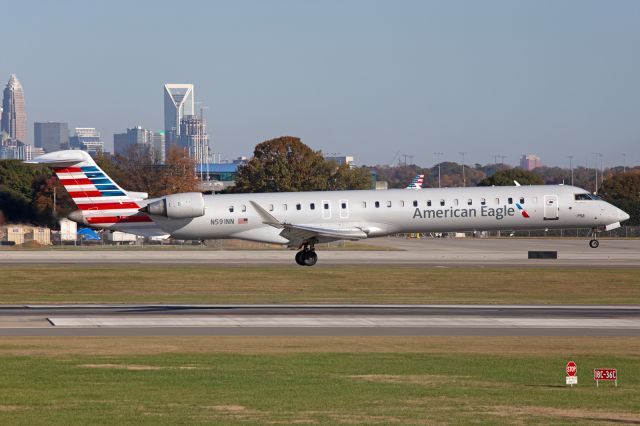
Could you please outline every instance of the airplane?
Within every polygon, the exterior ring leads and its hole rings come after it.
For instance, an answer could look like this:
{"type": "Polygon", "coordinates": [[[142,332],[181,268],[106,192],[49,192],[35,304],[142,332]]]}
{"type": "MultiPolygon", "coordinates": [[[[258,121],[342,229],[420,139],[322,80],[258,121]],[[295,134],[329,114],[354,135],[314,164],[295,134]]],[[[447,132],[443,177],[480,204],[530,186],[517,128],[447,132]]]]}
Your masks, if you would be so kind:
{"type": "Polygon", "coordinates": [[[317,264],[316,244],[342,240],[354,241],[400,233],[454,232],[586,228],[592,228],[591,248],[598,248],[597,236],[598,231],[614,229],[630,217],[627,213],[581,188],[565,185],[502,186],[498,187],[430,188],[417,192],[404,189],[225,194],[205,195],[199,192],[179,193],[148,199],[142,194],[124,190],[99,168],[88,153],[77,149],[43,154],[27,163],[50,165],[79,208],[74,217],[91,226],[143,235],[163,233],[177,239],[198,240],[232,238],[283,245],[298,250],[294,261],[303,267],[317,264]]]}
{"type": "Polygon", "coordinates": [[[422,189],[422,187],[424,180],[424,174],[418,174],[405,189],[422,189]]]}

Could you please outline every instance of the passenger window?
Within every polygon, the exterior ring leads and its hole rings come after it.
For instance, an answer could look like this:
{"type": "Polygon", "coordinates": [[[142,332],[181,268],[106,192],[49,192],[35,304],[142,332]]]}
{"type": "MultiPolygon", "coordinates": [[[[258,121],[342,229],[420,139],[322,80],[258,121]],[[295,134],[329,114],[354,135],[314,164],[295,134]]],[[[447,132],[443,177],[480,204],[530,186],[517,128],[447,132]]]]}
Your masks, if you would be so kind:
{"type": "Polygon", "coordinates": [[[443,206],[445,206],[445,200],[443,199],[440,200],[440,205],[443,206]]]}
{"type": "Polygon", "coordinates": [[[386,204],[387,207],[391,207],[392,205],[391,201],[387,201],[386,204]]]}
{"type": "Polygon", "coordinates": [[[413,206],[416,207],[418,206],[418,201],[416,200],[413,201],[413,206]]]}
{"type": "Polygon", "coordinates": [[[241,211],[244,212],[246,212],[246,205],[242,205],[241,207],[241,211]]]}
{"type": "Polygon", "coordinates": [[[229,206],[229,212],[234,212],[234,206],[229,206]]]}
{"type": "Polygon", "coordinates": [[[485,198],[481,198],[481,202],[480,200],[481,205],[486,205],[486,200],[485,198]]]}
{"type": "Polygon", "coordinates": [[[428,200],[427,202],[427,206],[430,207],[432,205],[431,200],[428,200]]]}
{"type": "Polygon", "coordinates": [[[324,206],[323,206],[325,210],[328,210],[329,209],[329,205],[328,203],[324,203],[324,206]]]}
{"type": "Polygon", "coordinates": [[[315,203],[310,203],[310,209],[313,210],[315,209],[315,203]]]}
{"type": "Polygon", "coordinates": [[[459,202],[458,203],[458,199],[454,199],[453,201],[453,205],[456,206],[458,206],[459,202]]]}
{"type": "Polygon", "coordinates": [[[274,206],[275,205],[271,204],[269,206],[269,211],[273,211],[274,210],[274,206]]]}
{"type": "Polygon", "coordinates": [[[347,204],[343,202],[342,204],[341,202],[341,207],[342,209],[346,209],[347,208],[347,204]]]}
{"type": "Polygon", "coordinates": [[[405,206],[405,203],[402,199],[400,202],[400,206],[403,207],[405,206]]]}
{"type": "Polygon", "coordinates": [[[468,199],[467,202],[468,205],[472,205],[472,199],[468,199]]]}
{"type": "Polygon", "coordinates": [[[495,204],[498,205],[500,204],[499,198],[495,198],[495,204]]]}
{"type": "Polygon", "coordinates": [[[525,203],[525,199],[524,197],[520,197],[520,204],[524,204],[525,203]]]}
{"type": "Polygon", "coordinates": [[[362,202],[362,208],[366,208],[366,202],[362,202]]]}
{"type": "Polygon", "coordinates": [[[301,210],[301,204],[297,203],[299,204],[296,204],[296,208],[297,210],[301,210]]]}
{"type": "Polygon", "coordinates": [[[379,201],[376,201],[375,203],[375,207],[378,208],[380,207],[380,205],[379,201]]]}
{"type": "Polygon", "coordinates": [[[287,211],[287,204],[283,204],[283,211],[287,211]]]}
{"type": "Polygon", "coordinates": [[[509,197],[508,200],[508,204],[513,204],[513,198],[509,197]]]}

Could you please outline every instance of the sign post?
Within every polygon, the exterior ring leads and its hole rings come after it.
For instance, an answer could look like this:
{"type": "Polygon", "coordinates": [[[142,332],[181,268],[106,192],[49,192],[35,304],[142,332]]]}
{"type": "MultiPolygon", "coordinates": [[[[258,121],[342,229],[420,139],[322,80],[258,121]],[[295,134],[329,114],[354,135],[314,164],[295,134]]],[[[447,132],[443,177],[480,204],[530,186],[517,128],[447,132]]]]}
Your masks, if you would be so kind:
{"type": "Polygon", "coordinates": [[[617,388],[617,369],[611,369],[597,368],[593,370],[593,377],[596,382],[597,387],[599,387],[599,380],[605,380],[614,381],[617,388]]]}
{"type": "Polygon", "coordinates": [[[577,367],[575,362],[571,361],[569,361],[566,366],[565,370],[567,375],[566,380],[566,384],[570,385],[571,388],[575,383],[577,385],[578,381],[577,374],[577,367]]]}

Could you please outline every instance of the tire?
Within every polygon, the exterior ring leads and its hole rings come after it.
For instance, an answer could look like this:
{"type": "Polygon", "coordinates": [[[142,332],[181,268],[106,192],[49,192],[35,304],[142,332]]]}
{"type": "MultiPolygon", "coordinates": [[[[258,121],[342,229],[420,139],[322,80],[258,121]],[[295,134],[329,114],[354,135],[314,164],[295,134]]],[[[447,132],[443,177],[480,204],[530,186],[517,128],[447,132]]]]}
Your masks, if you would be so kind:
{"type": "Polygon", "coordinates": [[[304,253],[303,261],[305,266],[312,266],[316,264],[318,259],[317,255],[314,251],[310,251],[304,253]]]}
{"type": "Polygon", "coordinates": [[[301,266],[305,266],[305,263],[303,259],[304,257],[304,252],[302,251],[298,251],[295,256],[295,260],[297,264],[301,266]]]}
{"type": "Polygon", "coordinates": [[[599,246],[599,241],[595,239],[591,239],[593,240],[590,240],[589,245],[590,247],[595,249],[596,248],[599,246]]]}

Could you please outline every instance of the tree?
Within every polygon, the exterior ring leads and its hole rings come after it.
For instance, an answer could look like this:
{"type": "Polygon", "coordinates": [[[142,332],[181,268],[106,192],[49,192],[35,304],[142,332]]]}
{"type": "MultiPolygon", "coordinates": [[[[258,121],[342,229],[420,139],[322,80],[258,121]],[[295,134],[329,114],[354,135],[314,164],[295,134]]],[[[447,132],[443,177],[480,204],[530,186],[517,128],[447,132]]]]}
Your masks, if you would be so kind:
{"type": "Polygon", "coordinates": [[[500,170],[491,176],[482,180],[477,186],[513,186],[515,180],[522,185],[541,185],[545,182],[539,176],[532,172],[517,168],[500,170]]]}
{"type": "Polygon", "coordinates": [[[631,217],[624,225],[640,225],[640,171],[633,171],[614,175],[605,179],[599,190],[599,194],[602,198],[628,213],[631,217]]]}
{"type": "Polygon", "coordinates": [[[285,136],[263,142],[257,145],[254,150],[254,156],[246,165],[239,167],[233,192],[288,192],[343,189],[360,189],[371,188],[370,180],[361,169],[352,169],[347,165],[339,166],[334,162],[325,160],[320,151],[314,151],[295,137],[285,136]]]}

